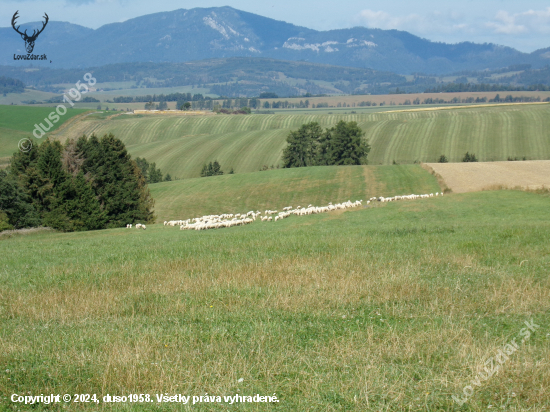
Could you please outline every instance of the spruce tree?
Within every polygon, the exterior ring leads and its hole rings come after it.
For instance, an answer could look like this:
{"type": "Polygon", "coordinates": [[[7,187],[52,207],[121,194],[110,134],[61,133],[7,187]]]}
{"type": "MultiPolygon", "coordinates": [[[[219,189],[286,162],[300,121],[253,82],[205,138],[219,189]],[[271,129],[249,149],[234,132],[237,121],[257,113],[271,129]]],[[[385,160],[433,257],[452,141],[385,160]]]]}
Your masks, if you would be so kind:
{"type": "Polygon", "coordinates": [[[85,175],[89,173],[92,177],[92,186],[100,204],[107,216],[107,227],[121,227],[128,223],[141,220],[149,222],[153,215],[149,208],[150,204],[150,194],[146,187],[146,182],[136,162],[132,161],[123,144],[120,140],[110,134],[98,139],[93,135],[82,143],[85,161],[82,168],[85,175]]]}
{"type": "Polygon", "coordinates": [[[149,183],[157,183],[162,182],[162,174],[161,170],[156,168],[156,162],[155,164],[154,162],[149,165],[149,169],[148,173],[149,179],[146,181],[149,183]]]}
{"type": "Polygon", "coordinates": [[[146,180],[148,183],[149,181],[149,168],[150,166],[146,159],[144,158],[137,157],[135,160],[140,169],[142,174],[146,180]]]}
{"type": "Polygon", "coordinates": [[[0,219],[5,224],[0,224],[2,230],[13,228],[17,229],[26,227],[37,226],[41,223],[38,213],[32,203],[32,199],[27,195],[24,189],[14,177],[5,171],[0,170],[0,214],[2,215],[0,219]]]}
{"type": "Polygon", "coordinates": [[[223,170],[222,172],[221,167],[218,161],[214,161],[212,165],[212,176],[223,175],[223,170]]]}
{"type": "Polygon", "coordinates": [[[64,204],[64,211],[71,221],[71,230],[95,230],[104,228],[106,220],[106,213],[102,211],[99,203],[91,186],[86,180],[83,173],[79,172],[75,177],[67,181],[67,186],[64,204]]]}

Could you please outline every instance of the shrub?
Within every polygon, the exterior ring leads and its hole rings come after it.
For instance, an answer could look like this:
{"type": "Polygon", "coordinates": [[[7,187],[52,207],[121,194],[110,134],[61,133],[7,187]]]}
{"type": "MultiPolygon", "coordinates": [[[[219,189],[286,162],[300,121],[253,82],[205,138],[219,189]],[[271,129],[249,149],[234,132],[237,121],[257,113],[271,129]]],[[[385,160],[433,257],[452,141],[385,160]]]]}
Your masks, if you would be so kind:
{"type": "Polygon", "coordinates": [[[478,162],[477,158],[476,157],[474,153],[470,154],[467,151],[462,161],[465,162],[478,162]]]}
{"type": "Polygon", "coordinates": [[[7,214],[1,211],[0,212],[0,232],[5,230],[9,230],[13,229],[13,226],[9,224],[9,222],[7,214]]]}

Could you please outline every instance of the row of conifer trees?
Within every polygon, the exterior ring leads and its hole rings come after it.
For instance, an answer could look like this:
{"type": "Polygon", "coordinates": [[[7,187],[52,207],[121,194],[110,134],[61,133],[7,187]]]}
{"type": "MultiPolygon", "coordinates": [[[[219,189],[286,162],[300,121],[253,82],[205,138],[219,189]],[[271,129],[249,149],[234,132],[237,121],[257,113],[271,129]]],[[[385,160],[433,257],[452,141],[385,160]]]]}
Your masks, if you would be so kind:
{"type": "Polygon", "coordinates": [[[138,165],[131,158],[122,142],[111,134],[98,138],[93,134],[89,139],[85,136],[69,140],[63,145],[57,141],[48,140],[26,152],[18,152],[13,155],[9,168],[5,171],[0,171],[0,230],[38,226],[42,225],[65,231],[91,230],[108,228],[121,227],[129,223],[140,222],[145,223],[154,221],[153,206],[154,202],[147,187],[146,181],[138,165]]]}

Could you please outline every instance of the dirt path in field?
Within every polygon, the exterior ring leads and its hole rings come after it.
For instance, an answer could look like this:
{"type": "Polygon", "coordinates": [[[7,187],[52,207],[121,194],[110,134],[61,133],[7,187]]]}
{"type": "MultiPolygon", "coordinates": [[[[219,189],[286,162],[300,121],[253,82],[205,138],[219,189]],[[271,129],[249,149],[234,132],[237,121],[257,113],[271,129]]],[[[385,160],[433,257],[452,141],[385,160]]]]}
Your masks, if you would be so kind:
{"type": "Polygon", "coordinates": [[[455,193],[463,193],[495,188],[500,186],[510,188],[518,187],[532,189],[537,189],[543,187],[550,187],[550,160],[541,160],[537,161],[512,161],[477,163],[427,163],[426,166],[440,175],[448,187],[455,193]]]}
{"type": "Polygon", "coordinates": [[[385,183],[377,180],[372,168],[370,168],[367,166],[363,166],[363,173],[366,185],[366,190],[365,197],[368,198],[378,195],[385,192],[386,187],[385,183]]]}

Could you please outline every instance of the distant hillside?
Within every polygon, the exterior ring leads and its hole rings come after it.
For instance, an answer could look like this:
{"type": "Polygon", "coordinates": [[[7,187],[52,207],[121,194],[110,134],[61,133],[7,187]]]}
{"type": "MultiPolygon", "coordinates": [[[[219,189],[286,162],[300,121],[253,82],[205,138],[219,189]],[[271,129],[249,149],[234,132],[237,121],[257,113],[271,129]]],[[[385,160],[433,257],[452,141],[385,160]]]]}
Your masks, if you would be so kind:
{"type": "MultiPolygon", "coordinates": [[[[477,44],[466,42],[453,45],[433,42],[402,31],[359,28],[325,31],[317,31],[234,9],[230,7],[216,8],[197,8],[189,10],[183,9],[143,16],[120,23],[109,24],[93,30],[67,23],[51,22],[37,42],[35,53],[46,53],[52,61],[51,67],[95,67],[107,64],[134,62],[184,62],[214,58],[241,57],[260,57],[357,67],[407,74],[416,72],[435,73],[448,73],[460,70],[476,70],[491,69],[528,62],[537,68],[550,62],[548,50],[525,54],[511,48],[490,44],[477,44]]],[[[0,29],[0,49],[22,54],[24,44],[12,27],[0,29]]],[[[4,53],[0,58],[0,64],[14,64],[11,53],[4,53]]],[[[22,25],[22,29],[36,27],[40,23],[22,25]]]]}
{"type": "MultiPolygon", "coordinates": [[[[84,69],[90,72],[101,82],[111,82],[134,81],[142,87],[172,87],[190,85],[209,85],[212,94],[234,97],[242,95],[251,96],[259,96],[262,91],[274,92],[280,96],[298,96],[308,93],[314,94],[351,92],[364,88],[373,93],[383,85],[402,85],[406,83],[405,77],[391,73],[364,69],[303,62],[284,61],[255,57],[257,58],[234,58],[212,59],[186,63],[122,63],[84,69]],[[328,84],[340,82],[338,90],[328,84]]],[[[69,84],[82,75],[83,69],[64,69],[39,68],[24,71],[12,66],[0,66],[0,76],[16,77],[29,85],[49,90],[54,84],[69,84]]],[[[145,88],[142,94],[149,94],[145,88]]]]}
{"type": "Polygon", "coordinates": [[[141,96],[173,93],[170,89],[185,86],[197,86],[214,95],[230,97],[257,97],[263,92],[272,92],[283,98],[295,96],[330,94],[379,94],[437,92],[550,90],[550,68],[534,69],[529,64],[517,65],[491,71],[461,71],[445,78],[436,76],[420,75],[408,78],[389,72],[305,62],[287,61],[255,57],[233,57],[181,63],[121,63],[89,68],[67,69],[36,68],[24,70],[11,66],[0,66],[0,76],[15,78],[39,90],[61,94],[66,86],[86,72],[91,72],[101,83],[118,82],[121,87],[120,96],[141,96]]]}
{"type": "Polygon", "coordinates": [[[23,93],[24,91],[25,85],[22,81],[8,77],[0,76],[0,94],[9,93],[23,93]]]}

